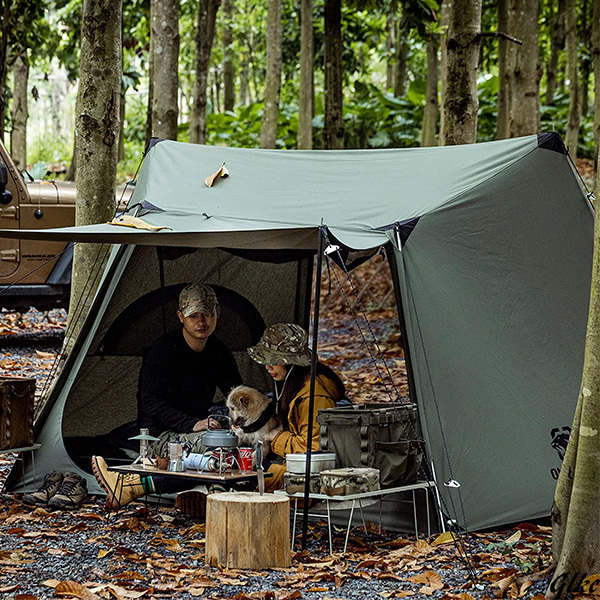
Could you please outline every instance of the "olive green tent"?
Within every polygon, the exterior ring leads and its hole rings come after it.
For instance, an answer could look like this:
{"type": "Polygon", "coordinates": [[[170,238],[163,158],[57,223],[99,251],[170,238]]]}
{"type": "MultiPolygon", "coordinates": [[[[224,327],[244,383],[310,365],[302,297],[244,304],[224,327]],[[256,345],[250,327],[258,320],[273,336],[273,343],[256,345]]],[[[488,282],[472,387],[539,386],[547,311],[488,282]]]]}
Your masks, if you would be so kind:
{"type": "MultiPolygon", "coordinates": [[[[268,323],[286,319],[308,324],[312,260],[322,230],[329,244],[356,251],[387,245],[403,328],[413,400],[418,404],[422,430],[448,515],[471,530],[548,515],[568,428],[572,420],[582,369],[593,247],[593,212],[558,134],[543,135],[465,146],[369,151],[280,151],[222,148],[163,141],[148,150],[130,205],[131,213],[164,230],[148,231],[106,224],[50,230],[1,232],[6,237],[117,244],[75,353],[71,355],[37,425],[37,440],[43,444],[36,461],[38,473],[54,469],[77,470],[72,449],[65,449],[65,438],[106,432],[135,415],[135,390],[141,352],[161,331],[161,264],[169,318],[180,285],[196,278],[217,285],[230,312],[220,336],[235,350],[245,379],[265,388],[261,373],[245,358],[244,350],[268,323]],[[231,175],[208,188],[203,181],[224,162],[231,175]]],[[[90,489],[97,489],[89,473],[90,489]]]]}

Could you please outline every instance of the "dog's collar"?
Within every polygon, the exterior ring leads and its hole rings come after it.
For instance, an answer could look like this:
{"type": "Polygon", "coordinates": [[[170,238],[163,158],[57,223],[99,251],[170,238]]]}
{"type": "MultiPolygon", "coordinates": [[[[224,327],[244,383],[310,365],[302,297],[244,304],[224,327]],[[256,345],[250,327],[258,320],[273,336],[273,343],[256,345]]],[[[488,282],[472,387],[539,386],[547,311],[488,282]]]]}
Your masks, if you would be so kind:
{"type": "Polygon", "coordinates": [[[269,420],[275,413],[275,402],[271,401],[268,405],[264,411],[256,421],[248,425],[242,427],[243,433],[253,433],[261,429],[269,420]]]}

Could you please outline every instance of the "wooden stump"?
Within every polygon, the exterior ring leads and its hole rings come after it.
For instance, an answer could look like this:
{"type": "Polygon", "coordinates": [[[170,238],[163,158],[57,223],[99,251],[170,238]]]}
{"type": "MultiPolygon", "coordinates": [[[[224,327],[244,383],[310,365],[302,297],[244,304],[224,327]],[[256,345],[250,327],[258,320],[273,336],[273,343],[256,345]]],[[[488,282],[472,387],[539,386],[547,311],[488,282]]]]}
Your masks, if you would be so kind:
{"type": "Polygon", "coordinates": [[[270,494],[261,495],[255,492],[214,493],[207,497],[206,516],[206,563],[213,566],[222,566],[227,568],[260,570],[266,568],[289,567],[291,563],[289,499],[285,496],[270,494]]]}

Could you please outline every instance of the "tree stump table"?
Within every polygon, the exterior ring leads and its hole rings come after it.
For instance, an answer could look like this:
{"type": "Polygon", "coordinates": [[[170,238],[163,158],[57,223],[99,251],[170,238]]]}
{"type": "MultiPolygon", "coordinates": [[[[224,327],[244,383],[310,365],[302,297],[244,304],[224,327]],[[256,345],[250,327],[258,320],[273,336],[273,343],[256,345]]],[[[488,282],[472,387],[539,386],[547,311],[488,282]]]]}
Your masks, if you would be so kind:
{"type": "Polygon", "coordinates": [[[284,496],[251,492],[214,493],[207,497],[206,516],[206,563],[213,566],[222,566],[227,568],[256,570],[279,567],[289,567],[291,563],[290,536],[290,520],[289,499],[284,496]]]}

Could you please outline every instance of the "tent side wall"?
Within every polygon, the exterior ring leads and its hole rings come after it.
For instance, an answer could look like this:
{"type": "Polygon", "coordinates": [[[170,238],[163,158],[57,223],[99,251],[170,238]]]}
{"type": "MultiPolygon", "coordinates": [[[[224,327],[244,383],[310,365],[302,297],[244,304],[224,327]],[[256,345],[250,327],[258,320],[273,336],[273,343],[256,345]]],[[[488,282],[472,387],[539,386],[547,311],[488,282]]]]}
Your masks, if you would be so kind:
{"type": "Polygon", "coordinates": [[[590,288],[593,241],[593,214],[565,155],[540,148],[468,193],[421,219],[396,255],[421,420],[448,515],[472,530],[549,515],[561,459],[555,439],[572,421],[581,377],[590,288]],[[460,482],[461,488],[443,487],[449,478],[460,482]]]}

